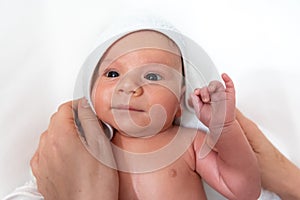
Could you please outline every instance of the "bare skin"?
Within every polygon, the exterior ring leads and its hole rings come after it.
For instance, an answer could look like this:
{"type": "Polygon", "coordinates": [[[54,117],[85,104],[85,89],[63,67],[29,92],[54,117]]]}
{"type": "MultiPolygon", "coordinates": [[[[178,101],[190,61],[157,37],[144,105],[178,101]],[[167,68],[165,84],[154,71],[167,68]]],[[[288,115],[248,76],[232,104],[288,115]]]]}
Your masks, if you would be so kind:
{"type": "MultiPolygon", "coordinates": [[[[236,115],[237,119],[253,149],[256,153],[259,163],[261,171],[262,185],[263,187],[280,195],[281,198],[285,200],[294,199],[300,199],[300,196],[298,188],[300,177],[300,170],[292,163],[282,155],[279,151],[274,149],[274,147],[258,128],[254,122],[244,116],[241,112],[237,110],[236,115]],[[286,182],[282,182],[283,178],[290,181],[286,182]]],[[[73,183],[64,178],[59,179],[57,178],[50,183],[49,181],[43,181],[46,179],[45,174],[50,178],[55,175],[56,170],[66,169],[65,173],[63,177],[67,177],[69,174],[73,176],[72,171],[75,165],[65,167],[58,156],[53,157],[53,151],[49,150],[50,145],[40,145],[31,162],[32,169],[37,179],[39,190],[46,199],[69,199],[71,196],[70,191],[74,189],[72,184],[73,183]],[[38,157],[49,157],[52,156],[52,161],[57,163],[50,168],[43,167],[37,163],[38,157]],[[56,189],[57,185],[63,185],[60,191],[56,189]],[[39,154],[40,150],[44,152],[43,154],[39,154]]],[[[72,102],[68,102],[60,106],[60,108],[52,119],[49,126],[52,127],[58,123],[62,125],[56,128],[56,133],[60,135],[64,135],[68,134],[69,139],[63,141],[64,145],[61,147],[68,146],[70,140],[76,139],[78,137],[77,130],[72,134],[69,130],[76,129],[73,116],[72,107],[72,102]]],[[[73,199],[89,199],[87,195],[84,196],[84,191],[88,192],[92,200],[95,199],[99,194],[108,197],[117,193],[117,191],[104,189],[91,190],[91,188],[87,188],[88,190],[82,189],[82,196],[78,195],[77,198],[72,194],[73,199]]],[[[112,172],[111,174],[102,178],[100,182],[114,185],[118,184],[118,178],[113,178],[116,174],[112,172]]],[[[74,148],[77,150],[72,151],[74,155],[85,154],[86,150],[84,147],[82,142],[76,143],[74,148]]],[[[85,176],[76,178],[84,183],[88,176],[85,176]]],[[[40,143],[46,142],[50,138],[42,137],[40,143]]],[[[167,175],[174,177],[175,173],[171,169],[167,175]]],[[[88,181],[92,184],[93,180],[95,185],[100,180],[94,179],[88,181]]],[[[87,159],[88,162],[93,162],[94,159],[90,155],[87,159]]],[[[65,157],[64,148],[63,151],[58,151],[61,153],[60,157],[65,157]]],[[[88,171],[88,166],[85,165],[83,171],[88,171]]],[[[117,197],[110,199],[119,199],[117,197]]]]}
{"type": "MultiPolygon", "coordinates": [[[[46,199],[94,199],[102,195],[111,199],[119,199],[115,196],[118,192],[115,186],[119,184],[118,177],[114,170],[108,170],[86,152],[82,142],[78,140],[78,135],[74,121],[71,101],[60,106],[60,108],[52,118],[47,132],[41,138],[39,147],[31,162],[31,166],[37,180],[39,190],[46,199]],[[91,165],[82,165],[82,172],[98,169],[103,175],[101,179],[89,179],[92,177],[86,175],[80,176],[75,169],[75,165],[64,165],[67,157],[71,163],[77,162],[77,155],[84,155],[86,162],[91,165]],[[51,145],[42,145],[52,142],[50,137],[45,137],[45,135],[50,133],[54,134],[54,132],[62,137],[67,137],[67,139],[61,141],[61,145],[56,147],[58,150],[55,155],[51,145]],[[75,180],[85,183],[87,182],[93,185],[99,185],[98,189],[87,187],[90,184],[81,184],[81,193],[76,193],[76,187],[74,187],[75,180]],[[71,142],[73,150],[68,152],[73,152],[74,156],[69,156],[65,153],[66,149],[70,144],[70,140],[78,142],[71,142]],[[63,171],[64,175],[60,177],[57,176],[57,171],[63,171]],[[111,188],[111,189],[101,186],[102,183],[111,188]],[[67,179],[66,177],[73,177],[74,179],[67,179]],[[73,158],[75,162],[71,162],[73,158]],[[49,127],[56,127],[55,129],[49,127]],[[52,167],[45,167],[47,165],[52,167]],[[73,170],[76,171],[75,175],[73,170]]],[[[262,186],[267,189],[276,193],[284,200],[295,199],[300,199],[299,191],[297,187],[299,184],[300,170],[280,153],[269,141],[252,121],[247,118],[237,110],[236,115],[238,121],[257,156],[261,171],[262,186]],[[290,180],[285,182],[281,180],[290,180]]],[[[157,179],[163,174],[164,180],[167,175],[172,180],[178,179],[178,173],[173,164],[163,171],[157,172],[157,179]]],[[[192,167],[187,167],[187,163],[193,163],[194,156],[186,156],[194,154],[186,152],[180,162],[189,172],[192,167]]],[[[120,179],[124,183],[123,179],[129,180],[129,174],[119,172],[120,179]]],[[[140,176],[132,175],[130,176],[137,180],[143,180],[140,176]]],[[[201,189],[197,190],[195,196],[202,192],[202,186],[201,189]]],[[[146,180],[146,184],[150,176],[142,175],[146,180]]],[[[121,187],[120,190],[127,189],[133,194],[127,187],[121,187]]],[[[131,187],[131,182],[125,185],[131,187]]],[[[200,184],[195,181],[195,185],[200,184]]],[[[180,194],[176,192],[172,194],[180,194]]]]}
{"type": "MultiPolygon", "coordinates": [[[[169,143],[176,133],[177,127],[173,124],[174,118],[181,115],[180,100],[184,92],[182,85],[182,68],[179,51],[176,45],[168,45],[173,42],[162,34],[152,31],[138,31],[126,36],[114,43],[106,53],[100,64],[97,79],[93,88],[92,97],[96,113],[100,120],[110,124],[115,130],[115,135],[112,142],[126,151],[137,153],[147,153],[155,151],[169,143]],[[165,112],[158,112],[155,117],[151,116],[151,109],[159,104],[165,112]],[[148,131],[159,127],[160,121],[165,121],[159,130],[153,133],[148,131]]],[[[260,191],[260,179],[256,157],[235,118],[235,92],[233,82],[225,73],[222,77],[226,86],[225,88],[219,81],[212,81],[207,87],[196,89],[191,98],[197,116],[210,130],[212,136],[216,135],[222,130],[220,137],[216,145],[213,137],[207,138],[204,142],[204,133],[198,131],[188,150],[180,156],[176,162],[170,163],[160,170],[152,169],[150,173],[143,173],[136,174],[136,167],[141,164],[137,163],[128,171],[122,171],[121,166],[127,164],[125,159],[121,163],[122,157],[116,155],[120,181],[120,198],[127,199],[143,199],[152,198],[153,194],[158,199],[169,198],[168,195],[175,194],[171,199],[181,199],[185,197],[189,199],[205,199],[203,190],[198,190],[201,186],[200,177],[229,199],[253,199],[258,198],[260,191]],[[203,144],[213,148],[205,158],[199,159],[203,144]],[[176,183],[173,177],[167,175],[171,169],[176,169],[176,183]],[[181,174],[189,174],[189,176],[181,176],[181,174]]],[[[145,161],[152,165],[156,161],[145,161]]]]}
{"type": "MultiPolygon", "coordinates": [[[[94,158],[91,155],[86,149],[80,140],[77,128],[74,121],[72,102],[67,102],[59,107],[58,111],[51,118],[50,124],[47,130],[41,136],[38,149],[37,150],[31,161],[31,166],[33,173],[36,178],[39,192],[44,196],[45,200],[67,200],[71,199],[76,200],[82,199],[93,200],[96,198],[103,199],[118,199],[118,178],[117,171],[104,165],[94,158]]],[[[84,115],[85,110],[88,109],[88,113],[91,108],[85,108],[81,102],[78,109],[83,112],[80,113],[83,119],[89,122],[94,119],[84,115]]]]}
{"type": "MultiPolygon", "coordinates": [[[[193,142],[186,152],[175,162],[168,166],[162,169],[148,173],[137,174],[133,173],[119,172],[120,186],[120,199],[151,199],[155,196],[155,199],[207,199],[202,187],[201,176],[218,191],[230,199],[254,199],[258,198],[260,191],[260,181],[257,163],[255,156],[235,118],[234,112],[235,108],[234,103],[234,88],[231,80],[227,75],[223,75],[227,89],[223,88],[221,83],[217,82],[213,82],[207,87],[215,88],[209,91],[206,87],[195,91],[195,97],[198,101],[194,100],[194,107],[199,106],[196,110],[196,114],[207,116],[206,112],[210,112],[211,106],[216,102],[221,101],[220,97],[232,100],[226,103],[227,109],[225,127],[214,149],[203,159],[196,158],[204,141],[205,133],[198,132],[193,142]],[[224,96],[219,94],[221,93],[227,94],[224,96]],[[204,101],[201,100],[209,97],[204,101]]],[[[137,152],[150,152],[156,150],[172,139],[178,127],[170,127],[163,132],[149,138],[133,138],[117,132],[112,142],[128,151],[137,152]]],[[[202,122],[209,123],[212,118],[207,118],[202,122]]],[[[195,131],[191,129],[184,129],[184,132],[195,131]]]]}
{"type": "Polygon", "coordinates": [[[273,145],[264,135],[254,122],[247,118],[237,109],[237,119],[243,130],[249,142],[255,153],[259,163],[262,183],[262,186],[266,189],[272,191],[276,193],[284,200],[300,200],[300,192],[298,188],[300,184],[300,169],[289,160],[281,153],[273,145]]]}
{"type": "MultiPolygon", "coordinates": [[[[196,160],[192,144],[186,152],[185,152],[174,162],[160,169],[149,172],[141,173],[132,173],[119,171],[120,188],[119,192],[120,194],[119,198],[122,199],[206,199],[205,193],[202,186],[201,178],[195,171],[196,160]]],[[[117,133],[113,139],[113,143],[128,151],[133,152],[145,153],[154,151],[165,145],[167,143],[174,137],[179,128],[175,126],[150,138],[131,138],[117,133]]],[[[193,129],[182,129],[186,134],[195,135],[193,129]]]]}

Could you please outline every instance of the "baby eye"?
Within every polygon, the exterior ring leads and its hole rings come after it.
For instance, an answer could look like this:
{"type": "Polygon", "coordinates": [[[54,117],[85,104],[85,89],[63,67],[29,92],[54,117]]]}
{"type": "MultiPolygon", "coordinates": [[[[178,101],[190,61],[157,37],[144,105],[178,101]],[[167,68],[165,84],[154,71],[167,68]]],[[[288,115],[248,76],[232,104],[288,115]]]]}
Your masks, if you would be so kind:
{"type": "Polygon", "coordinates": [[[106,73],[106,77],[109,77],[114,78],[119,76],[119,73],[115,71],[110,71],[106,73]]]}
{"type": "Polygon", "coordinates": [[[149,73],[145,75],[144,78],[146,78],[148,80],[153,81],[157,81],[162,79],[162,78],[159,74],[153,73],[149,73]]]}

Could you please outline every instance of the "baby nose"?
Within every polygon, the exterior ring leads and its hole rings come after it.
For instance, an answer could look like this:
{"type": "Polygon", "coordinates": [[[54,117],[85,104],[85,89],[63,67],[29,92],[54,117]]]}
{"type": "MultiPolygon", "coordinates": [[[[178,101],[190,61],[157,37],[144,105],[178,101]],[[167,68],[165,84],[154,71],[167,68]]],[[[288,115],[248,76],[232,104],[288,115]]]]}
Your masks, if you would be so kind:
{"type": "Polygon", "coordinates": [[[135,80],[128,78],[129,79],[124,79],[119,83],[118,92],[120,93],[124,93],[128,95],[139,96],[143,94],[143,89],[141,85],[135,80]]]}

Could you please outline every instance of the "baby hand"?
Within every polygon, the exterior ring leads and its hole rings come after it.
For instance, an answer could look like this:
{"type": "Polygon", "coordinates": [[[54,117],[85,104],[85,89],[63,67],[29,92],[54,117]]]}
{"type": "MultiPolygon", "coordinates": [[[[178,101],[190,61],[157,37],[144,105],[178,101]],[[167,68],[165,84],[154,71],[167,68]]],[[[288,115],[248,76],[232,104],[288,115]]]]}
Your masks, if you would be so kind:
{"type": "Polygon", "coordinates": [[[214,128],[214,127],[218,128],[230,125],[235,119],[235,90],[234,85],[231,79],[226,73],[222,74],[222,78],[225,84],[226,88],[224,86],[221,82],[217,81],[213,81],[209,83],[209,85],[202,88],[197,88],[191,95],[192,104],[195,110],[196,115],[201,122],[205,125],[210,128],[214,128]]]}

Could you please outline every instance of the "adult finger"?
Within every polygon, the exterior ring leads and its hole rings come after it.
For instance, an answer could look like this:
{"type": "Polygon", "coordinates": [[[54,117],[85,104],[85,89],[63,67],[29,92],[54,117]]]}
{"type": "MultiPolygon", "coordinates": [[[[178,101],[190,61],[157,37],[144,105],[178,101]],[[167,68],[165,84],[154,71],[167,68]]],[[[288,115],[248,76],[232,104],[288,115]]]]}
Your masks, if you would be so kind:
{"type": "Polygon", "coordinates": [[[60,105],[56,113],[53,114],[50,121],[48,128],[49,135],[53,138],[64,138],[66,135],[68,139],[68,134],[73,134],[77,136],[77,132],[75,123],[74,122],[74,112],[72,104],[72,101],[70,101],[60,105]],[[66,133],[67,134],[62,134],[62,133],[66,133]]]}
{"type": "Polygon", "coordinates": [[[258,130],[258,129],[257,125],[252,121],[243,115],[240,111],[241,110],[236,109],[236,118],[239,123],[241,127],[244,131],[245,135],[250,138],[255,137],[258,135],[261,135],[261,132],[256,130],[258,130]],[[254,133],[254,137],[253,135],[254,133]]]}
{"type": "Polygon", "coordinates": [[[69,101],[69,102],[64,103],[59,106],[58,109],[57,113],[58,117],[65,119],[73,119],[73,101],[69,101]]]}
{"type": "Polygon", "coordinates": [[[40,150],[44,148],[45,146],[46,139],[48,131],[44,131],[40,136],[38,147],[30,161],[30,165],[32,170],[33,175],[36,177],[38,177],[39,162],[40,156],[40,150]]]}
{"type": "Polygon", "coordinates": [[[266,145],[267,143],[267,146],[273,146],[265,136],[256,124],[252,121],[246,117],[237,109],[236,110],[236,118],[242,129],[253,150],[257,153],[258,153],[265,150],[262,149],[267,148],[266,145]]]}
{"type": "Polygon", "coordinates": [[[31,170],[33,174],[37,179],[38,176],[38,169],[39,157],[39,153],[37,149],[35,153],[33,156],[30,161],[31,170]]]}
{"type": "Polygon", "coordinates": [[[101,123],[98,119],[94,112],[92,110],[86,99],[82,99],[79,101],[78,110],[78,121],[77,125],[80,132],[81,131],[84,136],[86,143],[87,144],[85,144],[89,152],[100,161],[103,162],[108,165],[111,166],[115,167],[112,150],[111,148],[111,144],[109,140],[105,134],[101,123]]]}
{"type": "Polygon", "coordinates": [[[98,120],[97,116],[95,115],[86,99],[81,99],[78,105],[77,111],[78,113],[78,120],[77,125],[79,129],[82,133],[83,134],[88,145],[92,145],[93,142],[95,142],[95,138],[101,137],[105,135],[103,129],[102,130],[102,125],[98,120]]]}

